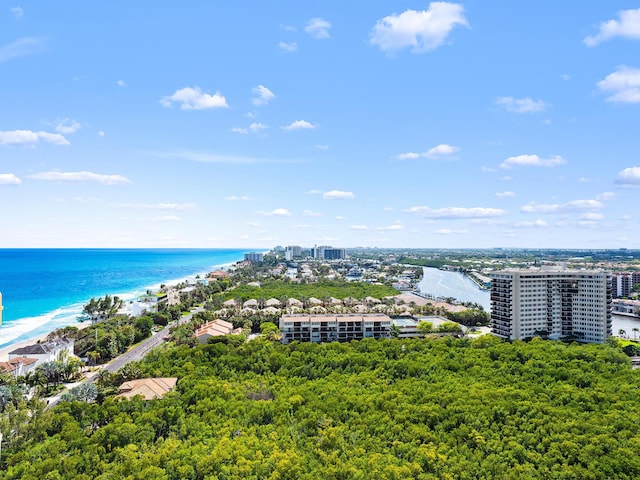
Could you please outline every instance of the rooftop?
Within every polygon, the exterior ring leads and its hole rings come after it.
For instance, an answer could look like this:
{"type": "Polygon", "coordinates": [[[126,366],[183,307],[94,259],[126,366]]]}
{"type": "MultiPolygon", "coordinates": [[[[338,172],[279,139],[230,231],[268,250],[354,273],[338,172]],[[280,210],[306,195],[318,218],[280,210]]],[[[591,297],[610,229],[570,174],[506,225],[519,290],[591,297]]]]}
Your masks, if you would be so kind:
{"type": "Polygon", "coordinates": [[[174,388],[177,382],[177,378],[173,377],[168,377],[164,378],[152,378],[132,380],[124,383],[120,386],[120,392],[117,397],[130,399],[136,396],[140,395],[146,400],[150,400],[162,398],[170,391],[174,388]]]}

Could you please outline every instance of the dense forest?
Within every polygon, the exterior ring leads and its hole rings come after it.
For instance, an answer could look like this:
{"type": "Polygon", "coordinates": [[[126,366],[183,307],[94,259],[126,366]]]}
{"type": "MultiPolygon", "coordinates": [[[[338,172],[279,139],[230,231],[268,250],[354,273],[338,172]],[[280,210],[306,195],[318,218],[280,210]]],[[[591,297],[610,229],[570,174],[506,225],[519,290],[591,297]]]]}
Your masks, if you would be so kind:
{"type": "Polygon", "coordinates": [[[223,300],[227,300],[236,298],[245,301],[249,299],[290,298],[302,299],[313,297],[320,299],[324,297],[333,297],[341,299],[349,297],[360,300],[368,296],[379,298],[397,295],[398,291],[389,286],[372,284],[361,282],[331,281],[326,280],[312,283],[293,283],[280,280],[267,280],[262,282],[260,286],[241,284],[221,294],[223,300]]]}
{"type": "Polygon", "coordinates": [[[244,343],[230,336],[193,348],[181,346],[155,350],[138,367],[142,376],[178,376],[177,390],[157,401],[101,399],[96,403],[68,402],[34,416],[22,437],[3,444],[0,478],[23,479],[406,479],[629,479],[640,478],[640,433],[639,378],[618,346],[566,344],[541,340],[507,343],[488,336],[473,340],[449,338],[370,340],[348,343],[282,345],[261,339],[244,343]]]}

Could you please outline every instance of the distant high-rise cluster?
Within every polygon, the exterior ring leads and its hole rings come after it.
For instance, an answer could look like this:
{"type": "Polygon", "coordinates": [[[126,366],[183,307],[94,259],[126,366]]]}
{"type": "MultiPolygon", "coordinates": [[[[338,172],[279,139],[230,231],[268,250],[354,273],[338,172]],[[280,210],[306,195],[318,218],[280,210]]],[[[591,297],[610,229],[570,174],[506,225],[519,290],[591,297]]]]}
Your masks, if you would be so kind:
{"type": "Polygon", "coordinates": [[[334,248],[330,246],[317,246],[311,249],[311,255],[314,259],[323,260],[337,260],[346,258],[346,249],[334,248]]]}
{"type": "Polygon", "coordinates": [[[4,308],[2,304],[2,294],[0,291],[0,326],[2,323],[2,313],[4,308]]]}
{"type": "Polygon", "coordinates": [[[613,283],[613,297],[630,297],[632,287],[636,284],[640,284],[640,272],[624,272],[622,273],[613,273],[612,279],[613,283]]]}
{"type": "Polygon", "coordinates": [[[491,327],[494,335],[510,340],[530,338],[537,335],[548,336],[552,338],[572,337],[582,342],[603,343],[612,333],[611,321],[612,277],[610,273],[600,270],[572,270],[556,267],[544,267],[529,269],[508,269],[491,273],[492,282],[491,295],[491,327]]]}
{"type": "Polygon", "coordinates": [[[285,249],[285,259],[289,261],[302,256],[302,247],[298,246],[287,246],[285,249]]]}

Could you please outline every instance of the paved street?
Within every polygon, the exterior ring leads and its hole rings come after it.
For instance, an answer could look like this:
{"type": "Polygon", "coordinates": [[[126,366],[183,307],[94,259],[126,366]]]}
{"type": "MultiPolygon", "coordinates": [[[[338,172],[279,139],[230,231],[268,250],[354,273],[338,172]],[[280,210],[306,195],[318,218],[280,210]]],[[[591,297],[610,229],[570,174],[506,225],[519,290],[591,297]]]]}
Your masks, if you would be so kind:
{"type": "MultiPolygon", "coordinates": [[[[165,327],[140,343],[140,344],[121,355],[117,357],[107,364],[103,365],[101,369],[94,372],[84,380],[70,385],[55,396],[48,399],[48,409],[54,406],[60,401],[60,397],[69,389],[74,388],[82,383],[95,381],[100,371],[105,370],[111,373],[116,373],[128,363],[134,361],[140,361],[148,352],[162,343],[165,336],[169,335],[169,331],[173,324],[170,324],[165,327]]],[[[204,307],[198,307],[191,310],[189,314],[180,318],[177,322],[180,325],[190,322],[194,314],[204,311],[204,307]]]]}

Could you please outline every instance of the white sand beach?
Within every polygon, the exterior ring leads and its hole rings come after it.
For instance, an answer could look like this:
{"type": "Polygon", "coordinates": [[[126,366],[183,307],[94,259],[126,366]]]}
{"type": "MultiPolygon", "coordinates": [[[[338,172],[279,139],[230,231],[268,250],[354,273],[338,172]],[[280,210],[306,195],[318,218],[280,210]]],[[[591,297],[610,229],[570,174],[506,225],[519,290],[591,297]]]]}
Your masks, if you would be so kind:
{"type": "MultiPolygon", "coordinates": [[[[21,348],[41,342],[45,341],[49,333],[38,335],[23,341],[13,343],[7,346],[0,349],[0,362],[4,362],[8,361],[9,357],[9,352],[21,348]]],[[[90,321],[83,321],[85,322],[80,322],[76,325],[72,325],[80,329],[86,328],[93,323],[90,321]]]]}

